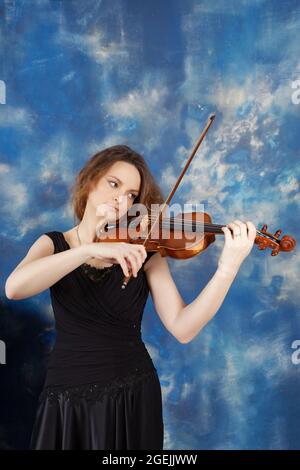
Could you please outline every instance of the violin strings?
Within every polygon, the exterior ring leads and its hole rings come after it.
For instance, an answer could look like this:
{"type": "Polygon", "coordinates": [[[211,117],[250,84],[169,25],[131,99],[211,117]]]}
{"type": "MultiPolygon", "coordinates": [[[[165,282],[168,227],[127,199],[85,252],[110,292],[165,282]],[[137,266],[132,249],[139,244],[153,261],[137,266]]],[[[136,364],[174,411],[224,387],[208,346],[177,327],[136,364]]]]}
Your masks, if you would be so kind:
{"type": "Polygon", "coordinates": [[[197,223],[195,222],[191,223],[187,221],[180,223],[179,221],[173,222],[170,218],[170,224],[166,221],[162,222],[161,227],[166,228],[170,227],[171,228],[175,228],[182,229],[182,227],[191,229],[204,228],[209,229],[209,228],[223,232],[220,228],[224,226],[223,225],[211,224],[204,223],[204,224],[197,223]]]}
{"type": "MultiPolygon", "coordinates": [[[[203,227],[209,229],[209,228],[214,229],[221,230],[222,234],[224,232],[220,229],[223,227],[226,225],[218,224],[203,223],[195,221],[187,220],[182,219],[182,221],[177,220],[179,219],[174,218],[170,218],[168,219],[163,219],[164,222],[165,220],[165,225],[163,221],[162,227],[163,226],[168,226],[168,221],[170,221],[173,226],[182,227],[183,224],[186,227],[190,227],[194,228],[203,227]]],[[[149,219],[150,221],[154,220],[155,221],[157,219],[150,216],[149,219]]]]}
{"type": "MultiPolygon", "coordinates": [[[[186,220],[182,219],[182,221],[177,220],[179,219],[174,218],[170,217],[172,218],[164,218],[163,221],[164,226],[168,226],[168,222],[179,227],[180,226],[181,227],[183,223],[185,227],[200,227],[204,226],[208,228],[210,228],[208,227],[220,229],[225,225],[217,224],[201,223],[194,221],[186,220]]],[[[158,215],[157,217],[155,217],[149,216],[149,221],[153,221],[157,220],[158,215]]]]}
{"type": "MultiPolygon", "coordinates": [[[[224,232],[220,229],[225,225],[217,224],[203,223],[195,221],[185,220],[184,219],[180,221],[174,218],[171,218],[167,219],[163,219],[162,226],[165,227],[169,227],[169,222],[171,223],[173,227],[182,228],[182,225],[183,226],[187,228],[203,228],[210,229],[208,228],[214,229],[221,230],[222,234],[224,232]]],[[[154,221],[158,219],[156,219],[150,216],[150,221],[154,220],[154,221]]]]}
{"type": "MultiPolygon", "coordinates": [[[[201,223],[196,221],[186,220],[183,219],[180,221],[174,217],[168,218],[163,218],[163,221],[161,225],[162,228],[166,228],[170,227],[175,228],[182,229],[183,226],[188,229],[196,229],[195,231],[197,232],[197,228],[206,229],[207,231],[212,230],[212,233],[219,233],[224,234],[222,227],[227,226],[221,224],[201,223]],[[169,224],[170,221],[170,226],[169,224]]],[[[260,231],[261,230],[256,230],[257,234],[258,234],[266,238],[274,238],[276,241],[275,237],[273,237],[260,231]]],[[[150,215],[148,218],[149,221],[156,221],[158,217],[159,213],[154,217],[150,215]]],[[[154,213],[155,215],[155,210],[154,213]]]]}
{"type": "MultiPolygon", "coordinates": [[[[210,233],[219,233],[224,234],[224,232],[220,228],[225,226],[224,225],[214,224],[209,224],[203,223],[205,224],[199,224],[203,230],[204,227],[204,233],[206,228],[207,233],[209,233],[209,228],[210,229],[212,230],[210,233]]],[[[256,233],[261,236],[265,238],[273,240],[275,242],[279,241],[273,236],[260,231],[261,230],[256,230],[256,233]]],[[[161,227],[166,228],[170,227],[171,228],[175,228],[182,229],[182,224],[177,224],[177,225],[173,223],[173,225],[169,226],[169,224],[164,224],[164,222],[161,226],[161,227]]],[[[114,224],[110,224],[108,228],[114,228],[115,226],[114,224]]],[[[187,224],[188,228],[190,225],[188,222],[187,224]]],[[[196,224],[196,229],[197,227],[197,223],[193,223],[196,224]]],[[[192,225],[192,230],[194,226],[195,225],[192,225]]]]}
{"type": "Polygon", "coordinates": [[[166,220],[162,222],[161,227],[164,228],[169,228],[181,230],[183,229],[181,228],[190,229],[195,232],[203,230],[203,229],[207,231],[211,230],[215,233],[224,233],[221,229],[224,225],[215,224],[201,223],[186,221],[179,222],[178,220],[176,221],[171,220],[173,219],[169,219],[170,223],[170,225],[166,220]]]}

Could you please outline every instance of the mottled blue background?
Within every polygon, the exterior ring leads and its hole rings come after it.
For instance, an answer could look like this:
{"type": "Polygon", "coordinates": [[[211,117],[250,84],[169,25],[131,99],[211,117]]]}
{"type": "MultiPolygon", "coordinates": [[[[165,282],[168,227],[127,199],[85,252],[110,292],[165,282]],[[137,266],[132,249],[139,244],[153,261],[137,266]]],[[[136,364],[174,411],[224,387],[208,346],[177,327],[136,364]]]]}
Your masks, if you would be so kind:
{"type": "MultiPolygon", "coordinates": [[[[38,394],[43,382],[46,358],[54,342],[53,317],[48,291],[23,301],[8,301],[4,292],[4,281],[37,237],[49,230],[67,230],[75,225],[67,195],[77,173],[94,152],[114,144],[127,144],[143,154],[166,196],[178,176],[209,114],[215,110],[217,117],[174,198],[174,202],[204,203],[215,223],[228,223],[236,218],[253,221],[258,229],[265,222],[273,234],[279,228],[299,239],[299,105],[292,103],[292,82],[300,77],[299,45],[300,31],[300,6],[298,0],[183,0],[84,0],[2,0],[0,4],[1,22],[1,60],[0,79],[6,83],[6,104],[0,104],[1,146],[0,152],[1,206],[1,339],[7,342],[7,365],[1,365],[1,409],[0,448],[25,448],[28,444],[38,394]]],[[[299,299],[299,252],[283,253],[274,258],[254,247],[242,267],[217,315],[191,343],[183,345],[177,342],[165,328],[156,314],[150,296],[144,313],[143,338],[159,373],[163,394],[166,449],[300,449],[299,365],[292,362],[292,342],[300,338],[299,299]]],[[[198,295],[215,271],[224,240],[222,234],[203,254],[186,261],[169,260],[170,268],[185,302],[189,303],[198,295]]]]}

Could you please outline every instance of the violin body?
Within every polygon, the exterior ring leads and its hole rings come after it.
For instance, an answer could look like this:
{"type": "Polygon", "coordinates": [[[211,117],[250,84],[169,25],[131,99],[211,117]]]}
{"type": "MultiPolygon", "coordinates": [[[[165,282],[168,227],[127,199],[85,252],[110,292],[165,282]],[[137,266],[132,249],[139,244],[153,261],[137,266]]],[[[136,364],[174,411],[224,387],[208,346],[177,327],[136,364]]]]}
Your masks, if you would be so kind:
{"type": "MultiPolygon", "coordinates": [[[[180,213],[171,219],[162,219],[162,222],[157,230],[151,233],[145,245],[146,251],[154,252],[158,252],[164,257],[169,256],[175,259],[187,259],[197,255],[206,249],[209,245],[215,241],[215,235],[212,233],[205,233],[203,227],[205,223],[211,223],[211,216],[207,213],[191,212],[189,213],[180,213]]],[[[122,242],[140,244],[145,244],[145,237],[142,232],[137,233],[137,223],[133,224],[130,230],[130,223],[126,227],[122,222],[118,224],[107,224],[98,236],[97,241],[108,242],[122,242]]]]}

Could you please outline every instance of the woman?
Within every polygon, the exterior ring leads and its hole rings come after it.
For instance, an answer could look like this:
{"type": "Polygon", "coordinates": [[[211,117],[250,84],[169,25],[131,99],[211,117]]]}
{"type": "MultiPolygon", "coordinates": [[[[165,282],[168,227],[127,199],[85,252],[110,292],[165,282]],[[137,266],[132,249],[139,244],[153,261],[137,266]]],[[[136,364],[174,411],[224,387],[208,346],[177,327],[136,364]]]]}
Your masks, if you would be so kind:
{"type": "MultiPolygon", "coordinates": [[[[117,145],[98,152],[87,162],[78,175],[73,190],[72,200],[74,211],[79,223],[65,233],[57,231],[47,232],[37,239],[21,262],[6,280],[6,296],[11,299],[24,299],[50,288],[52,305],[56,322],[56,344],[49,361],[45,385],[40,396],[31,442],[31,449],[163,449],[163,421],[161,388],[156,369],[141,337],[141,323],[144,307],[150,290],[157,313],[170,333],[182,343],[190,342],[217,312],[244,259],[251,251],[256,233],[254,225],[236,220],[224,228],[225,242],[216,272],[203,291],[189,305],[185,304],[177,289],[169,270],[167,260],[158,253],[147,253],[142,245],[119,242],[95,242],[95,235],[110,221],[121,218],[137,202],[146,206],[162,203],[164,199],[143,158],[127,146],[117,145]],[[124,276],[128,276],[130,268],[133,276],[123,291],[121,287],[124,276]]],[[[141,227],[145,230],[146,217],[141,227]]]]}

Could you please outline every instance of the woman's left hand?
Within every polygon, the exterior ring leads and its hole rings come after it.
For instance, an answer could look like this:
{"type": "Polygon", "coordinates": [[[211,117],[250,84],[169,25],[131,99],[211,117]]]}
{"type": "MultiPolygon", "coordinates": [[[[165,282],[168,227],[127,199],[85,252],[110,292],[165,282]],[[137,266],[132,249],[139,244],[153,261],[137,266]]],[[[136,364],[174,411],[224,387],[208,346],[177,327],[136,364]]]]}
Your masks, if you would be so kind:
{"type": "Polygon", "coordinates": [[[227,224],[226,227],[221,227],[225,235],[225,244],[218,262],[219,269],[229,272],[236,273],[244,260],[250,252],[253,246],[256,235],[256,229],[253,223],[248,220],[245,224],[239,220],[234,220],[234,222],[227,224]]]}

